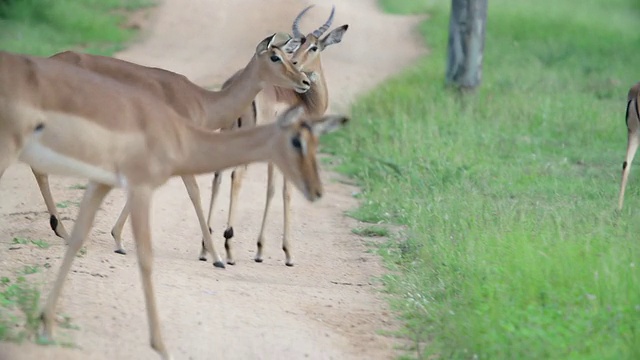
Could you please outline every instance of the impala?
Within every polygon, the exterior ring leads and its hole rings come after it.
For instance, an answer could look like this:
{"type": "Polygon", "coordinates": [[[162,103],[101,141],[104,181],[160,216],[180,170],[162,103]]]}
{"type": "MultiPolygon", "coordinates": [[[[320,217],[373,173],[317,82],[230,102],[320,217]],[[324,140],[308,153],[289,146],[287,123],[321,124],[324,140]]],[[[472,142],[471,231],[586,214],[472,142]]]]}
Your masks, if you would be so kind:
{"type": "MultiPolygon", "coordinates": [[[[238,72],[232,84],[219,91],[206,90],[192,83],[184,76],[162,69],[148,67],[109,57],[84,54],[69,51],[56,54],[52,58],[92,71],[149,92],[170,106],[179,114],[198,125],[213,130],[218,129],[227,130],[233,127],[238,118],[262,89],[268,85],[276,85],[297,92],[305,92],[309,87],[309,82],[306,76],[293,67],[283,52],[290,52],[300,44],[285,34],[276,34],[264,40],[257,46],[255,54],[244,68],[238,72]],[[281,46],[276,48],[275,43],[281,46]]],[[[204,216],[201,204],[199,188],[194,176],[185,174],[182,178],[195,210],[203,236],[203,243],[210,243],[214,266],[224,268],[224,263],[213,246],[210,230],[204,216]]],[[[67,239],[68,235],[61,222],[49,186],[48,175],[33,171],[50,215],[50,225],[57,236],[67,239]]],[[[129,206],[125,205],[111,232],[116,244],[116,253],[126,254],[122,241],[122,231],[129,213],[129,206]]]]}
{"type": "Polygon", "coordinates": [[[300,106],[290,108],[272,124],[221,134],[195,126],[163,102],[144,91],[120,83],[114,80],[56,60],[0,52],[0,174],[12,163],[19,159],[41,173],[76,177],[89,179],[57,278],[41,313],[42,335],[45,339],[52,337],[56,304],[71,266],[91,227],[97,211],[105,196],[114,187],[124,188],[127,193],[149,324],[151,347],[165,359],[171,358],[162,338],[151,274],[152,262],[150,208],[153,192],[171,177],[211,172],[256,161],[272,161],[311,202],[322,196],[322,184],[317,171],[316,154],[318,136],[338,128],[348,120],[342,116],[331,116],[310,120],[300,117],[305,112],[300,106]]]}
{"type": "MultiPolygon", "coordinates": [[[[311,87],[306,93],[297,93],[279,86],[269,86],[264,91],[265,104],[261,104],[261,113],[275,113],[275,106],[279,104],[292,105],[301,104],[308,116],[318,116],[324,114],[327,109],[329,102],[327,85],[322,66],[320,54],[326,47],[341,42],[342,37],[348,28],[347,24],[336,28],[323,37],[322,36],[329,28],[333,22],[335,7],[333,7],[327,21],[320,27],[305,36],[300,30],[299,25],[300,21],[306,12],[314,6],[312,4],[300,12],[292,23],[292,30],[294,39],[298,39],[301,44],[291,56],[291,62],[307,73],[312,81],[311,87]]],[[[224,233],[227,264],[235,264],[232,250],[231,239],[234,235],[235,204],[237,199],[242,173],[235,170],[232,174],[231,194],[227,228],[224,233]]],[[[290,191],[285,178],[283,185],[284,223],[282,248],[285,254],[285,265],[294,266],[290,238],[290,191]]],[[[263,262],[264,234],[268,213],[274,193],[273,164],[268,164],[268,181],[265,206],[260,230],[257,242],[257,251],[254,260],[258,262],[263,262]]],[[[214,206],[220,183],[220,174],[216,173],[213,182],[208,221],[210,225],[214,206]]],[[[239,121],[243,124],[254,124],[256,120],[255,102],[252,110],[246,111],[239,121]]],[[[201,260],[206,260],[206,249],[203,244],[201,250],[201,260]]],[[[236,75],[227,81],[232,84],[236,75]]]]}
{"type": "Polygon", "coordinates": [[[638,102],[640,101],[640,82],[638,82],[629,89],[628,94],[626,112],[626,122],[628,133],[628,142],[626,154],[622,167],[622,176],[619,196],[618,209],[622,210],[624,199],[624,194],[630,170],[631,164],[634,158],[640,143],[640,115],[638,102]]]}

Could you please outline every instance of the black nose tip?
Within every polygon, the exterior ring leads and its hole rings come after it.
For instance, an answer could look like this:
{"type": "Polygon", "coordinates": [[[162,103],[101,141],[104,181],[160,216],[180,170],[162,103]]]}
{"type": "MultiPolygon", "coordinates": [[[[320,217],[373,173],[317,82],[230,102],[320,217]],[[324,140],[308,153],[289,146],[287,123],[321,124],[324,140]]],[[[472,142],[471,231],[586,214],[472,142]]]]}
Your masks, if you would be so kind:
{"type": "Polygon", "coordinates": [[[304,80],[302,81],[304,85],[310,86],[310,82],[308,80],[304,80]]]}

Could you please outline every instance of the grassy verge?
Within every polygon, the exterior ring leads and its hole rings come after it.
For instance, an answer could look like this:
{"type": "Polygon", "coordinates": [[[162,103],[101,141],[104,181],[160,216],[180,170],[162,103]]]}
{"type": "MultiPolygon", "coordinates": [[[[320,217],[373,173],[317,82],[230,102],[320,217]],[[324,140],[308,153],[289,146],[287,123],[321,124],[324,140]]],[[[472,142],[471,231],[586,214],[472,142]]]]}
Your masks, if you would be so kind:
{"type": "Polygon", "coordinates": [[[387,277],[386,283],[406,323],[407,336],[416,339],[416,354],[422,358],[492,359],[639,359],[640,351],[640,179],[632,170],[625,208],[619,215],[615,211],[621,166],[627,141],[624,117],[627,88],[640,79],[635,61],[640,35],[634,29],[640,19],[639,3],[629,0],[588,0],[519,2],[490,0],[482,87],[475,96],[461,101],[443,86],[450,1],[416,3],[410,0],[385,0],[382,5],[391,12],[428,12],[431,18],[420,26],[432,54],[413,68],[360,100],[351,111],[354,121],[349,130],[328,138],[328,149],[342,159],[339,170],[355,178],[363,189],[361,207],[351,215],[365,222],[402,224],[406,230],[381,248],[387,263],[401,274],[387,277]]]}
{"type": "MultiPolygon", "coordinates": [[[[127,12],[154,4],[155,0],[0,0],[0,50],[44,56],[48,56],[64,50],[77,49],[87,52],[109,55],[121,48],[126,41],[133,35],[133,30],[123,27],[127,12]]],[[[26,265],[12,275],[0,277],[0,341],[21,341],[27,339],[33,339],[38,326],[38,315],[41,286],[30,275],[42,271],[41,265],[26,265]]],[[[49,244],[41,240],[30,240],[16,237],[10,246],[32,246],[36,248],[47,249],[49,244]]],[[[73,328],[67,316],[60,327],[73,328]]],[[[70,202],[62,202],[59,207],[69,206],[70,202]]],[[[61,345],[70,346],[69,342],[61,341],[61,345]]]]}
{"type": "Polygon", "coordinates": [[[125,41],[131,37],[134,31],[122,26],[129,11],[152,5],[155,0],[0,0],[0,49],[15,52],[44,56],[48,56],[60,51],[74,48],[93,53],[108,55],[120,49],[125,41]]]}

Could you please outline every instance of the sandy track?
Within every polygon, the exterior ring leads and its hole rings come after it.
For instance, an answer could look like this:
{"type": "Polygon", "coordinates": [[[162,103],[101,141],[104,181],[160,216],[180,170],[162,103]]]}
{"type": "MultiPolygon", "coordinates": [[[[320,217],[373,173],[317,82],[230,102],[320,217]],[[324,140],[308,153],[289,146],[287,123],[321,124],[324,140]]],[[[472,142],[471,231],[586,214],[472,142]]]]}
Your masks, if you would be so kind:
{"type": "MultiPolygon", "coordinates": [[[[267,233],[265,263],[257,264],[252,261],[265,196],[266,164],[251,165],[242,187],[235,241],[238,263],[224,270],[214,269],[210,262],[197,262],[200,237],[196,220],[181,179],[172,179],[156,193],[153,212],[155,264],[154,277],[165,339],[176,359],[266,359],[283,357],[321,359],[385,359],[394,357],[394,340],[378,333],[395,326],[374,279],[383,272],[377,256],[369,253],[364,240],[350,233],[356,223],[342,214],[357,205],[350,194],[355,190],[335,181],[338,176],[324,171],[325,197],[317,204],[307,204],[297,192],[293,194],[292,238],[297,265],[292,268],[284,267],[284,256],[280,248],[283,209],[277,192],[267,233]]],[[[56,339],[76,343],[77,349],[0,343],[0,359],[157,359],[148,345],[148,329],[134,250],[126,256],[115,255],[109,231],[123,204],[123,193],[115,190],[104,202],[87,245],[87,255],[77,258],[60,300],[58,313],[70,315],[80,330],[57,329],[56,339]]],[[[117,56],[125,59],[182,73],[203,86],[216,86],[250,59],[257,43],[273,31],[289,31],[292,18],[311,1],[282,0],[274,4],[259,0],[214,1],[210,0],[166,0],[152,15],[141,40],[117,56]]],[[[322,55],[332,98],[331,109],[345,110],[354,97],[414,61],[424,50],[414,31],[418,18],[383,15],[372,0],[356,0],[338,3],[334,27],[346,23],[351,25],[341,44],[330,47],[322,55]]],[[[65,248],[49,229],[45,207],[28,167],[14,164],[4,175],[0,188],[0,276],[13,274],[24,265],[52,265],[29,279],[42,282],[43,296],[47,295],[65,248]],[[44,240],[55,245],[45,250],[31,245],[9,250],[12,239],[17,236],[44,240]]],[[[68,207],[60,210],[69,230],[83,191],[71,189],[80,180],[51,178],[56,201],[68,201],[68,207]]],[[[218,250],[224,250],[222,239],[228,201],[228,176],[224,177],[213,234],[218,250]]],[[[301,24],[306,32],[325,21],[331,2],[316,0],[317,6],[301,24]]],[[[199,181],[206,207],[211,176],[200,176],[199,181]]],[[[125,232],[128,249],[133,249],[128,225],[125,232]]]]}

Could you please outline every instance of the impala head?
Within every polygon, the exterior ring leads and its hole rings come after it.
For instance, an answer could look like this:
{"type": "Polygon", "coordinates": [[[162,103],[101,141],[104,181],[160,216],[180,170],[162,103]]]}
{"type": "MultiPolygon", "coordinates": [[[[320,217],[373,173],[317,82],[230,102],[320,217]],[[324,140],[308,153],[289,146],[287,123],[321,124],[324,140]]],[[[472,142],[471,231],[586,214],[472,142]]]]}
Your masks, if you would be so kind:
{"type": "Polygon", "coordinates": [[[305,107],[298,105],[288,109],[277,118],[277,125],[279,126],[280,134],[277,139],[277,158],[274,162],[289,181],[293,183],[305,196],[307,200],[314,201],[320,198],[324,192],[318,169],[316,156],[320,136],[327,133],[337,130],[350,120],[346,117],[341,115],[329,115],[313,119],[307,119],[303,117],[305,107]]]}
{"type": "Polygon", "coordinates": [[[341,42],[342,37],[348,28],[348,23],[332,30],[326,35],[322,37],[325,32],[329,29],[333,21],[335,10],[335,6],[333,6],[330,15],[324,24],[317,29],[305,36],[300,30],[299,25],[300,21],[306,12],[315,5],[311,5],[300,12],[293,22],[292,27],[293,37],[300,44],[291,56],[291,62],[296,66],[301,69],[318,60],[320,54],[327,46],[341,42]]]}
{"type": "Polygon", "coordinates": [[[310,89],[310,82],[307,76],[291,63],[291,61],[287,55],[286,50],[292,47],[297,47],[296,42],[287,34],[275,33],[259,43],[256,49],[256,55],[261,67],[261,80],[263,83],[293,89],[299,93],[303,93],[310,89]]]}

